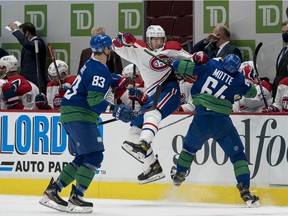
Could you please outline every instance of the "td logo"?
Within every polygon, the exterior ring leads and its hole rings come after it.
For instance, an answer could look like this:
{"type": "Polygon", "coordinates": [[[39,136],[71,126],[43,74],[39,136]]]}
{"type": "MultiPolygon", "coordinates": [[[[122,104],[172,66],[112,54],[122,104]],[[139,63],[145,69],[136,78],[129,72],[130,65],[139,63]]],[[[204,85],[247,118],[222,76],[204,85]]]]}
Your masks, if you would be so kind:
{"type": "MultiPolygon", "coordinates": [[[[20,68],[21,62],[21,53],[22,47],[20,43],[2,43],[2,48],[6,50],[9,54],[10,55],[14,55],[18,60],[18,65],[20,68]]],[[[19,73],[19,69],[18,67],[18,71],[19,73]]]]}
{"type": "Polygon", "coordinates": [[[94,22],[93,24],[94,18],[94,4],[71,4],[71,36],[90,36],[91,34],[91,29],[93,28],[94,22]]]}
{"type": "Polygon", "coordinates": [[[25,22],[30,22],[35,26],[37,33],[39,33],[38,37],[39,36],[43,37],[47,37],[47,5],[25,5],[24,12],[24,18],[25,22]]]}
{"type": "Polygon", "coordinates": [[[142,8],[143,6],[141,2],[137,3],[119,3],[118,8],[118,12],[119,16],[118,20],[118,27],[120,32],[129,32],[133,34],[134,35],[142,35],[143,17],[142,12],[142,8]]]}
{"type": "MultiPolygon", "coordinates": [[[[50,43],[46,45],[48,46],[52,46],[52,48],[54,55],[55,59],[61,60],[67,63],[68,66],[70,66],[70,43],[50,43]]],[[[71,74],[70,69],[68,70],[69,74],[71,74]]]]}
{"type": "Polygon", "coordinates": [[[6,50],[9,54],[10,55],[14,55],[18,60],[20,66],[21,57],[21,55],[22,45],[20,43],[2,43],[2,48],[6,50]]]}
{"type": "Polygon", "coordinates": [[[257,0],[256,3],[256,33],[279,33],[281,29],[282,17],[282,0],[267,1],[261,0],[257,0]]]}
{"type": "Polygon", "coordinates": [[[224,25],[228,27],[229,27],[229,0],[214,1],[208,0],[204,0],[203,14],[204,18],[204,25],[203,30],[204,28],[204,33],[211,33],[216,25],[224,25]]]}
{"type": "Polygon", "coordinates": [[[242,56],[243,63],[245,61],[249,61],[253,59],[253,56],[256,45],[254,44],[256,43],[255,40],[234,40],[230,42],[232,43],[240,49],[242,56]]]}

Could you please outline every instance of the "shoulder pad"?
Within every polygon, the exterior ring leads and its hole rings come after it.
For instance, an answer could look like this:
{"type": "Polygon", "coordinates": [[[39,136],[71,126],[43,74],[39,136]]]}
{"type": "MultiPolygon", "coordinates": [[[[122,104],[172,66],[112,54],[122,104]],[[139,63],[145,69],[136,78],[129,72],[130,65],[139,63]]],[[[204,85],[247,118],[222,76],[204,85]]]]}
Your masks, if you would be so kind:
{"type": "Polygon", "coordinates": [[[287,85],[288,87],[288,77],[283,78],[279,83],[278,86],[281,85],[287,85]]]}
{"type": "Polygon", "coordinates": [[[141,40],[136,40],[136,43],[143,47],[143,48],[147,48],[147,47],[146,43],[141,40]]]}
{"type": "Polygon", "coordinates": [[[177,50],[181,50],[182,48],[181,44],[179,42],[175,41],[168,41],[166,42],[165,43],[163,51],[164,50],[168,49],[177,50]]]}

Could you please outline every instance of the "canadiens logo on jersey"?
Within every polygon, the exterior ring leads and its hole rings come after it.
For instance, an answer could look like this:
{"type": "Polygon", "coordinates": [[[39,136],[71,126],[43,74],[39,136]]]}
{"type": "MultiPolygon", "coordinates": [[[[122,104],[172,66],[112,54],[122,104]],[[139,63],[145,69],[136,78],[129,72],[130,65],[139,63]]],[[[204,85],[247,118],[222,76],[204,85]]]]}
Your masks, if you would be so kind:
{"type": "Polygon", "coordinates": [[[62,97],[58,95],[56,95],[53,101],[53,105],[55,110],[56,110],[60,109],[61,103],[61,101],[62,97]]]}
{"type": "MultiPolygon", "coordinates": [[[[166,69],[167,67],[167,65],[159,60],[155,58],[152,58],[149,63],[151,68],[155,71],[162,71],[166,69]]],[[[159,59],[160,57],[161,59],[169,64],[173,63],[172,62],[172,59],[165,55],[158,55],[159,59]]]]}
{"type": "Polygon", "coordinates": [[[282,102],[282,111],[284,112],[288,112],[288,97],[283,97],[282,102]]]}

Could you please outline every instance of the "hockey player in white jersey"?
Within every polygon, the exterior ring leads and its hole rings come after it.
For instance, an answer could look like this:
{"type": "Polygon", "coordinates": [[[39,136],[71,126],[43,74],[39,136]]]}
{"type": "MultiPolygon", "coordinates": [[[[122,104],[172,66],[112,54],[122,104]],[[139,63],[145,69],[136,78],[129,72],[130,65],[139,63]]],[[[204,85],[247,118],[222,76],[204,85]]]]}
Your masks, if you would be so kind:
{"type": "Polygon", "coordinates": [[[262,108],[262,112],[282,112],[287,113],[288,111],[288,77],[286,77],[280,81],[277,87],[277,91],[274,102],[272,105],[268,106],[268,108],[264,107],[262,108]]]}
{"type": "MultiPolygon", "coordinates": [[[[241,71],[245,77],[246,82],[250,83],[254,85],[257,91],[257,95],[253,98],[247,98],[243,96],[240,100],[235,101],[233,105],[233,111],[236,112],[261,112],[262,108],[265,104],[263,98],[260,87],[257,80],[255,71],[254,66],[252,61],[247,61],[242,63],[239,69],[240,73],[241,71]]],[[[269,82],[262,80],[261,83],[263,92],[267,101],[268,105],[271,105],[272,101],[272,88],[269,82]]]]}
{"type": "Polygon", "coordinates": [[[133,64],[129,64],[125,67],[124,67],[121,74],[124,79],[125,77],[125,87],[120,89],[116,91],[115,96],[117,100],[117,104],[121,104],[122,103],[128,106],[132,107],[133,101],[134,99],[136,100],[134,104],[134,110],[140,110],[142,104],[138,101],[138,98],[134,98],[129,97],[129,90],[130,88],[134,88],[142,92],[146,91],[145,90],[144,83],[141,77],[139,69],[135,66],[135,77],[133,73],[134,68],[133,64]]]}
{"type": "MultiPolygon", "coordinates": [[[[137,66],[147,89],[145,93],[148,98],[141,108],[140,113],[137,119],[131,122],[131,126],[127,138],[124,142],[122,148],[135,158],[144,163],[143,172],[138,177],[139,183],[142,184],[148,183],[165,177],[162,171],[159,161],[151,148],[151,144],[158,131],[161,120],[165,118],[175,111],[176,111],[180,104],[180,94],[179,85],[171,67],[167,66],[177,59],[190,59],[191,55],[184,50],[178,42],[174,41],[166,41],[166,37],[165,32],[161,26],[157,25],[152,25],[147,28],[146,35],[146,43],[140,40],[136,40],[134,36],[129,33],[119,33],[118,37],[113,40],[114,47],[117,54],[137,66]],[[163,60],[161,61],[145,52],[144,49],[148,49],[152,53],[163,60]],[[162,85],[162,90],[156,87],[162,85]],[[148,112],[147,110],[152,107],[154,108],[148,112]],[[159,91],[155,94],[157,88],[159,91]],[[167,64],[163,63],[162,61],[167,62],[167,64]],[[154,106],[156,101],[157,107],[154,106]]],[[[141,99],[144,95],[135,92],[135,97],[141,99]]],[[[115,118],[121,119],[121,108],[115,118]]],[[[132,90],[130,96],[134,96],[132,90]]]]}
{"type": "Polygon", "coordinates": [[[36,109],[35,102],[35,96],[40,92],[37,86],[31,82],[27,80],[21,75],[17,73],[18,62],[17,58],[13,55],[9,55],[1,58],[0,61],[0,78],[2,79],[4,78],[8,80],[3,84],[1,88],[3,97],[5,104],[8,109],[36,109]]]}
{"type": "Polygon", "coordinates": [[[53,62],[49,65],[48,69],[48,73],[51,79],[49,83],[47,85],[47,100],[48,104],[52,109],[59,110],[60,108],[61,100],[67,89],[70,88],[76,77],[72,75],[68,75],[68,66],[65,61],[60,60],[56,60],[56,66],[57,64],[58,73],[53,62]],[[60,76],[60,81],[59,79],[60,76]]]}
{"type": "Polygon", "coordinates": [[[3,109],[7,109],[6,102],[5,104],[4,97],[2,92],[2,88],[3,84],[7,82],[7,80],[5,79],[0,79],[0,110],[3,109]]]}

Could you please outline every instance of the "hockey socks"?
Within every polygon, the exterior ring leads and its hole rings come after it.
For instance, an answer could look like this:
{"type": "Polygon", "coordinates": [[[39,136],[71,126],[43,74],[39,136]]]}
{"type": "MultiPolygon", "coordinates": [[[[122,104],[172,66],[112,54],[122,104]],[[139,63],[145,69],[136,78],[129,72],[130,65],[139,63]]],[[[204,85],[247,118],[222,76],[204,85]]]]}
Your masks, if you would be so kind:
{"type": "Polygon", "coordinates": [[[187,172],[187,171],[190,167],[194,159],[195,155],[195,154],[188,153],[187,151],[182,150],[177,161],[177,171],[187,172]]]}
{"type": "Polygon", "coordinates": [[[77,166],[73,163],[68,163],[63,169],[60,175],[57,180],[54,184],[56,186],[57,190],[61,192],[61,190],[74,181],[76,176],[77,170],[77,166]]]}
{"type": "Polygon", "coordinates": [[[233,163],[235,176],[237,180],[238,183],[242,182],[245,186],[249,188],[250,184],[250,172],[247,161],[245,160],[239,160],[233,163]]]}
{"type": "Polygon", "coordinates": [[[94,177],[95,173],[96,170],[93,170],[82,165],[78,170],[76,176],[76,183],[75,193],[81,196],[83,196],[85,192],[89,186],[94,177]]]}

